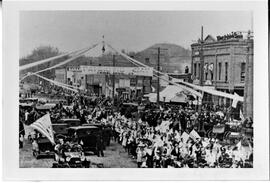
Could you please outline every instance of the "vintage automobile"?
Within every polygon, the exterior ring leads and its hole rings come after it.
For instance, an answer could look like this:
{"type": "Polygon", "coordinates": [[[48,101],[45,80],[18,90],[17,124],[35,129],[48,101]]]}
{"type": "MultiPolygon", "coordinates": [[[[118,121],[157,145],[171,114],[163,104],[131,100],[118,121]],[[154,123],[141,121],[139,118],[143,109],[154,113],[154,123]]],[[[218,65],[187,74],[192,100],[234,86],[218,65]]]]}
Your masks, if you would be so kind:
{"type": "Polygon", "coordinates": [[[55,105],[57,104],[47,103],[43,105],[37,105],[36,108],[38,111],[49,111],[55,108],[57,106],[55,105]]]}
{"type": "Polygon", "coordinates": [[[80,119],[75,119],[69,118],[71,119],[67,118],[65,119],[61,119],[56,122],[59,124],[67,124],[68,127],[73,127],[82,125],[81,124],[81,123],[80,119]]]}
{"type": "MultiPolygon", "coordinates": [[[[90,163],[84,155],[81,145],[77,144],[73,144],[67,148],[65,147],[63,147],[61,151],[56,152],[56,163],[53,163],[53,168],[90,168],[90,163]]],[[[65,146],[64,144],[63,146],[65,146]]]]}
{"type": "Polygon", "coordinates": [[[54,153],[54,147],[52,143],[45,137],[38,137],[38,138],[33,140],[32,145],[33,156],[37,159],[42,156],[51,157],[53,157],[54,153]]]}
{"type": "Polygon", "coordinates": [[[104,151],[105,149],[107,148],[105,147],[110,145],[110,139],[112,138],[112,134],[113,132],[110,125],[106,125],[98,123],[90,123],[88,124],[84,124],[81,126],[93,126],[98,127],[101,132],[101,138],[103,139],[104,145],[104,151]]]}
{"type": "Polygon", "coordinates": [[[21,103],[37,103],[38,102],[38,98],[20,98],[19,101],[21,103]]]}
{"type": "Polygon", "coordinates": [[[65,139],[65,138],[68,134],[68,124],[64,123],[53,123],[52,126],[54,133],[54,137],[57,139],[61,138],[65,139]]]}
{"type": "Polygon", "coordinates": [[[102,130],[98,127],[92,125],[90,126],[82,126],[72,127],[68,128],[68,138],[70,138],[70,140],[76,140],[82,145],[83,151],[84,152],[95,152],[93,153],[97,155],[98,153],[98,146],[100,141],[102,137],[102,130]]]}
{"type": "Polygon", "coordinates": [[[50,99],[48,100],[50,104],[51,103],[57,104],[62,103],[64,105],[68,105],[68,103],[66,99],[50,99]]]}

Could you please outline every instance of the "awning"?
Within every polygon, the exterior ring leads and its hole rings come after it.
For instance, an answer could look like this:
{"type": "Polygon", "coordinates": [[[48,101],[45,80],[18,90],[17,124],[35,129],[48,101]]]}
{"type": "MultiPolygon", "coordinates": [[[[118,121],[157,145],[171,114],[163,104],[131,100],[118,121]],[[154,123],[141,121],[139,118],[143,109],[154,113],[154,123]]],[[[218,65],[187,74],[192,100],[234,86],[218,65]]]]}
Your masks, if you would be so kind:
{"type": "Polygon", "coordinates": [[[182,103],[186,103],[187,101],[187,96],[183,94],[179,94],[181,95],[177,95],[170,100],[172,102],[182,103]]]}
{"type": "MultiPolygon", "coordinates": [[[[165,89],[160,92],[160,99],[159,97],[160,102],[179,102],[181,103],[186,102],[186,98],[187,98],[186,94],[184,94],[184,89],[181,88],[177,86],[172,85],[168,85],[165,89]]],[[[156,102],[157,98],[157,94],[155,93],[150,93],[143,96],[148,97],[149,97],[150,102],[156,102]]]]}

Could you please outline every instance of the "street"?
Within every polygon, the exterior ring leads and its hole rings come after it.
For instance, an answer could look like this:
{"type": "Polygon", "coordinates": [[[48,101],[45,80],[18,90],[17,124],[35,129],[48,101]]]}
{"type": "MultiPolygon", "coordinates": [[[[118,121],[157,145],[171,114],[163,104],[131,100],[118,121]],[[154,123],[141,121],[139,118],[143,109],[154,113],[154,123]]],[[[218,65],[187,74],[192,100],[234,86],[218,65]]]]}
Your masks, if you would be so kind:
{"type": "MultiPolygon", "coordinates": [[[[133,160],[122,147],[121,145],[113,141],[112,141],[110,145],[111,146],[106,147],[106,149],[104,152],[104,157],[98,157],[94,155],[87,155],[87,159],[94,163],[98,164],[99,163],[103,163],[104,168],[136,168],[137,166],[135,158],[134,160],[133,160]]],[[[26,140],[25,139],[24,146],[19,152],[20,166],[20,168],[51,168],[54,161],[53,157],[41,157],[37,160],[32,154],[32,148],[31,143],[26,140]]]]}

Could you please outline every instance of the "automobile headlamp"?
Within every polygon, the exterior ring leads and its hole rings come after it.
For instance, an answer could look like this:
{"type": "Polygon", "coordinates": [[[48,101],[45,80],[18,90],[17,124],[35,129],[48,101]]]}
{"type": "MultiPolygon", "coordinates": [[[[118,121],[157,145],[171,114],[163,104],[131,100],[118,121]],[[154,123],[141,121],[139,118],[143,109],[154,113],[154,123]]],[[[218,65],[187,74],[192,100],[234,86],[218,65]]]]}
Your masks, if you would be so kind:
{"type": "Polygon", "coordinates": [[[66,160],[68,162],[72,159],[69,157],[67,157],[66,160]]]}
{"type": "Polygon", "coordinates": [[[83,161],[87,158],[85,156],[81,156],[80,160],[81,158],[81,161],[83,161]]]}

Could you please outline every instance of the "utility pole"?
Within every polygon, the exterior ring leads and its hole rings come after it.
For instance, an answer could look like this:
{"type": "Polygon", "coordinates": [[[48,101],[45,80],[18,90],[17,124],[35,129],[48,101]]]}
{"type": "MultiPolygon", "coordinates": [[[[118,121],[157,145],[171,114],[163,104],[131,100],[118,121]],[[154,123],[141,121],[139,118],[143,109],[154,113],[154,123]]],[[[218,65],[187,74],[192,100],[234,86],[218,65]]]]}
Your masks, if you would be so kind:
{"type": "Polygon", "coordinates": [[[157,68],[158,71],[157,76],[158,76],[157,81],[157,105],[159,106],[160,97],[159,92],[160,88],[159,84],[160,85],[159,73],[160,69],[160,47],[158,47],[158,53],[157,68]]]}
{"type": "MultiPolygon", "coordinates": [[[[112,94],[113,104],[114,106],[114,102],[115,90],[115,75],[113,70],[112,80],[112,89],[113,87],[112,94]]],[[[115,55],[113,55],[113,68],[114,70],[115,64],[115,55]]]]}
{"type": "Polygon", "coordinates": [[[156,47],[158,48],[154,48],[152,49],[157,49],[158,52],[157,57],[157,72],[158,70],[157,77],[157,91],[156,89],[157,95],[157,105],[159,105],[159,101],[160,95],[159,96],[160,85],[160,81],[159,76],[160,78],[160,72],[159,74],[160,70],[160,57],[162,56],[166,56],[163,54],[161,54],[161,51],[165,51],[169,50],[165,48],[156,47]]]}
{"type": "MultiPolygon", "coordinates": [[[[201,33],[200,48],[200,86],[203,86],[204,68],[204,64],[203,53],[203,44],[204,40],[203,35],[203,25],[201,28],[201,33]]],[[[201,112],[202,102],[202,98],[197,97],[198,105],[198,111],[201,112]],[[199,101],[200,99],[200,103],[199,101]]]]}
{"type": "Polygon", "coordinates": [[[203,35],[203,25],[201,28],[201,33],[200,48],[200,85],[203,86],[203,82],[204,70],[204,66],[203,51],[203,41],[204,43],[203,38],[204,40],[203,35]]]}

